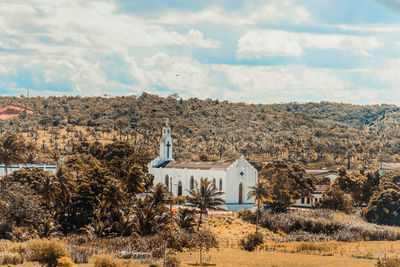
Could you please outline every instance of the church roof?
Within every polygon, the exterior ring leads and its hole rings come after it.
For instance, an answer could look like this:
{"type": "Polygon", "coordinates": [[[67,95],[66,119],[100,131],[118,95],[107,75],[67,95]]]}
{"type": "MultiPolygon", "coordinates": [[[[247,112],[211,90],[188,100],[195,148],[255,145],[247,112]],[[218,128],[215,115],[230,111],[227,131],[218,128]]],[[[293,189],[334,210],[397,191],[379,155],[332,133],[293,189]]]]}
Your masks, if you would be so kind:
{"type": "Polygon", "coordinates": [[[201,162],[181,161],[168,161],[157,167],[162,168],[167,168],[186,169],[190,169],[211,170],[225,170],[230,167],[233,163],[234,162],[225,162],[221,161],[209,162],[201,162]]]}

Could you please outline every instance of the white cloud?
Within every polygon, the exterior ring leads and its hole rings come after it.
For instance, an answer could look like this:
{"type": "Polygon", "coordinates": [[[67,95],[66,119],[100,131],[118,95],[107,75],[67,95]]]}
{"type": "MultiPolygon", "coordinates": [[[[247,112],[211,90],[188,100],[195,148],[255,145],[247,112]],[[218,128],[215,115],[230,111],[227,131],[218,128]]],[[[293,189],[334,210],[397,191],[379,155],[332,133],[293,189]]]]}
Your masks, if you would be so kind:
{"type": "Polygon", "coordinates": [[[145,59],[142,68],[143,72],[141,82],[144,88],[151,88],[156,85],[168,88],[173,88],[173,90],[178,92],[182,96],[194,96],[203,98],[205,96],[214,94],[217,89],[218,88],[213,85],[215,78],[207,65],[203,65],[196,61],[188,57],[172,57],[164,53],[159,53],[149,58],[145,59]]]}
{"type": "Polygon", "coordinates": [[[298,33],[288,32],[276,30],[248,30],[238,41],[237,52],[238,58],[256,58],[264,56],[300,56],[304,54],[304,50],[308,48],[313,49],[330,50],[328,49],[346,50],[350,50],[362,55],[370,56],[370,51],[380,49],[383,45],[374,37],[356,36],[337,34],[320,34],[298,33]]]}
{"type": "Polygon", "coordinates": [[[337,28],[348,31],[371,32],[382,33],[387,33],[400,32],[400,26],[396,25],[391,25],[387,24],[385,25],[341,25],[335,26],[333,27],[337,28]]]}
{"type": "Polygon", "coordinates": [[[197,12],[169,12],[160,16],[160,17],[154,20],[154,22],[165,24],[189,24],[191,25],[203,23],[207,23],[238,26],[247,25],[255,25],[259,23],[264,23],[266,22],[273,23],[285,21],[290,21],[298,24],[309,20],[310,14],[304,6],[297,6],[295,0],[270,0],[267,4],[252,6],[249,12],[244,11],[240,12],[227,12],[222,8],[217,6],[209,7],[197,12]]]}
{"type": "Polygon", "coordinates": [[[297,2],[290,0],[281,0],[277,1],[272,1],[268,4],[257,7],[251,12],[249,17],[251,22],[252,20],[254,23],[263,22],[274,22],[288,20],[295,22],[297,24],[308,21],[310,16],[310,14],[307,9],[303,6],[296,6],[295,3],[297,2]]]}
{"type": "MultiPolygon", "coordinates": [[[[96,94],[101,94],[103,89],[113,87],[125,87],[125,85],[107,79],[106,74],[101,68],[99,62],[109,55],[118,55],[129,65],[136,69],[135,73],[140,76],[135,59],[129,57],[127,51],[133,47],[147,47],[160,50],[163,46],[179,46],[213,48],[217,48],[221,45],[220,41],[206,38],[203,33],[195,29],[191,29],[186,33],[180,33],[171,28],[167,28],[130,15],[118,13],[116,4],[110,1],[86,0],[88,1],[72,0],[49,1],[43,0],[13,1],[5,3],[1,0],[0,17],[0,48],[20,52],[0,53],[0,73],[6,74],[19,69],[34,70],[43,74],[47,83],[65,79],[73,83],[75,92],[83,95],[96,94]]],[[[32,80],[39,80],[37,76],[32,80]]]]}
{"type": "Polygon", "coordinates": [[[217,48],[221,46],[222,42],[217,40],[205,39],[203,33],[197,30],[191,29],[188,34],[188,39],[190,44],[193,44],[193,46],[197,46],[207,48],[217,48]]]}
{"type": "MultiPolygon", "coordinates": [[[[381,81],[390,83],[397,91],[399,87],[400,89],[400,58],[395,58],[391,59],[387,59],[385,60],[386,66],[380,69],[370,69],[367,71],[373,75],[376,75],[381,81]]],[[[400,95],[400,90],[399,93],[400,95]]]]}
{"type": "Polygon", "coordinates": [[[349,83],[340,79],[328,69],[314,69],[303,66],[241,66],[219,65],[214,65],[213,70],[221,72],[225,74],[229,83],[237,87],[242,96],[257,96],[261,99],[267,99],[269,95],[289,96],[293,97],[310,94],[325,97],[329,96],[333,90],[343,89],[348,87],[349,83]]]}

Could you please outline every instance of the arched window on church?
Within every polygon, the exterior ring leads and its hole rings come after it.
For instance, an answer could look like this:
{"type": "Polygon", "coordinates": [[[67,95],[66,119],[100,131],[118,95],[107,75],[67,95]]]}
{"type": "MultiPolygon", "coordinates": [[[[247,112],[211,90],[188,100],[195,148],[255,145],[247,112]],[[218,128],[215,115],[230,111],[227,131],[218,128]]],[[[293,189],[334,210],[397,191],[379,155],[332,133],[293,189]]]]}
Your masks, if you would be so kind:
{"type": "Polygon", "coordinates": [[[222,178],[220,178],[219,183],[219,189],[221,192],[223,187],[222,186],[222,178]]]}
{"type": "Polygon", "coordinates": [[[213,185],[214,189],[218,188],[216,186],[216,180],[217,179],[213,178],[213,185]]]}
{"type": "Polygon", "coordinates": [[[167,174],[165,177],[165,184],[167,187],[168,189],[169,187],[169,178],[167,174]]]}
{"type": "Polygon", "coordinates": [[[195,177],[191,176],[190,181],[190,189],[194,189],[194,178],[195,177]]]}
{"type": "Polygon", "coordinates": [[[182,195],[182,184],[180,180],[178,183],[178,190],[177,195],[180,196],[182,195]]]}

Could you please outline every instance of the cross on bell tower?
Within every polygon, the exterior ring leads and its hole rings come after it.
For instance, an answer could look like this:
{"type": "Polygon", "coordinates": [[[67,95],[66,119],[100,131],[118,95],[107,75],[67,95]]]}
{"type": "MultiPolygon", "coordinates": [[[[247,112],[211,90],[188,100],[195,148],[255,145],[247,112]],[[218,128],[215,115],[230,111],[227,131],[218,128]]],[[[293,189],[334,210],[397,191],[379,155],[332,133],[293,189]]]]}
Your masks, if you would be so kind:
{"type": "Polygon", "coordinates": [[[169,120],[167,119],[166,118],[165,125],[162,129],[162,136],[160,144],[160,157],[161,161],[168,161],[173,160],[172,155],[172,143],[171,132],[171,128],[169,125],[169,120]]]}

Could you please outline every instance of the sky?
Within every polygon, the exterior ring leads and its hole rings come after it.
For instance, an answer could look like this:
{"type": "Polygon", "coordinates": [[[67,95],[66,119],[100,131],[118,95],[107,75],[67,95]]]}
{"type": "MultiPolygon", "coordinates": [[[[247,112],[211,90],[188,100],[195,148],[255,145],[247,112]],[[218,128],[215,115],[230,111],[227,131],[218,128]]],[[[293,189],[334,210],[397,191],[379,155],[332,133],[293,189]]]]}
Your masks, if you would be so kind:
{"type": "Polygon", "coordinates": [[[387,103],[400,105],[400,0],[220,0],[177,0],[173,1],[159,0],[12,0],[0,0],[0,95],[27,95],[28,89],[31,96],[70,95],[92,96],[113,95],[139,95],[145,92],[165,96],[176,94],[185,99],[192,97],[226,100],[235,102],[266,103],[330,101],[363,104],[387,103]]]}

